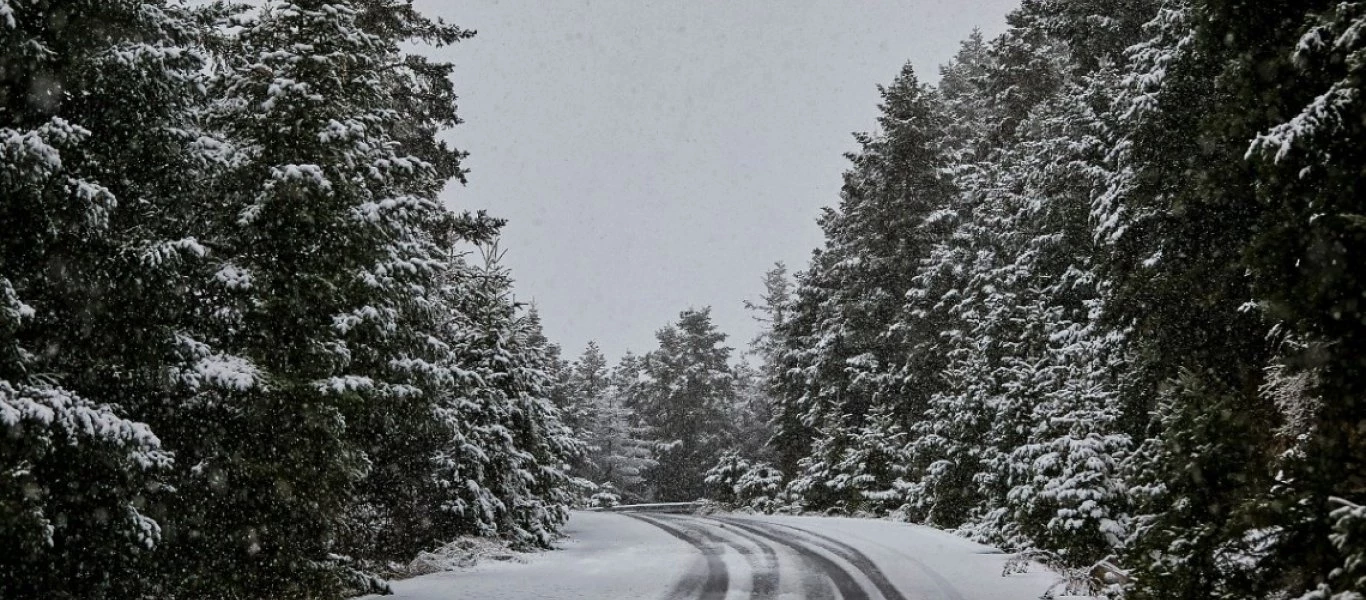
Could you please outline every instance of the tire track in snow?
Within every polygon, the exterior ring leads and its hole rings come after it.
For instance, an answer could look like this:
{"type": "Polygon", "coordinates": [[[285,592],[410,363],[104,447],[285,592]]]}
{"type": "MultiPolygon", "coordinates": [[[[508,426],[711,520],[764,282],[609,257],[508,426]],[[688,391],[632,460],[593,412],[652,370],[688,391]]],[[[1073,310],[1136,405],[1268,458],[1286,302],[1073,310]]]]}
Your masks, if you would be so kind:
{"type": "Polygon", "coordinates": [[[720,555],[721,551],[716,544],[688,535],[683,531],[654,518],[632,513],[621,513],[654,526],[696,548],[702,555],[705,560],[706,568],[705,574],[689,573],[681,579],[669,596],[672,600],[725,600],[729,587],[729,575],[725,564],[720,555]]]}
{"type": "MultiPolygon", "coordinates": [[[[761,521],[745,521],[743,523],[778,534],[781,528],[795,532],[809,538],[809,543],[826,550],[846,561],[869,579],[886,600],[907,600],[885,574],[866,554],[845,542],[820,534],[788,525],[761,521]]],[[[738,519],[722,517],[717,520],[737,525],[738,519]]]]}
{"type": "Polygon", "coordinates": [[[749,547],[730,538],[707,529],[725,529],[709,521],[670,515],[661,519],[694,526],[699,534],[715,542],[725,544],[733,548],[748,561],[752,574],[750,600],[775,600],[779,591],[780,581],[778,558],[776,550],[763,540],[736,532],[728,532],[754,545],[759,551],[759,556],[749,547]]]}
{"type": "MultiPolygon", "coordinates": [[[[802,590],[800,598],[807,600],[835,600],[835,595],[831,584],[832,580],[821,571],[821,565],[809,556],[788,544],[781,544],[790,550],[803,568],[798,570],[802,590]]],[[[766,539],[734,526],[726,527],[727,524],[711,519],[700,518],[691,516],[672,515],[678,520],[719,529],[749,542],[764,550],[767,564],[772,565],[771,579],[776,593],[781,591],[777,550],[766,539]]]]}
{"type": "MultiPolygon", "coordinates": [[[[870,600],[870,596],[854,578],[848,570],[803,541],[791,539],[776,532],[750,526],[748,522],[743,523],[730,520],[724,522],[737,529],[747,532],[753,536],[759,536],[791,549],[804,559],[810,562],[833,583],[843,600],[870,600]]],[[[898,594],[895,600],[906,600],[898,594]]],[[[710,519],[719,523],[724,521],[717,519],[710,519]]]]}
{"type": "MultiPolygon", "coordinates": [[[[964,596],[955,588],[953,584],[920,560],[908,555],[902,551],[884,543],[861,536],[853,535],[868,543],[881,547],[901,557],[907,562],[912,564],[929,578],[949,600],[965,600],[964,596]]],[[[830,544],[844,547],[871,564],[870,560],[860,551],[837,539],[788,524],[762,521],[756,522],[775,527],[780,527],[804,534],[830,544]]]]}

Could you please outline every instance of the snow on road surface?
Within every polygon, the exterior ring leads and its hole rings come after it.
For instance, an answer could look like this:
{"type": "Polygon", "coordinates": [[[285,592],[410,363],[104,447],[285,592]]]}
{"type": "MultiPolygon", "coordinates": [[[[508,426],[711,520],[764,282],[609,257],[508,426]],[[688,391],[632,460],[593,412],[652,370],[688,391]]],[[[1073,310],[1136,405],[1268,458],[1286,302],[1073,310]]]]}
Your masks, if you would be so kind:
{"type": "Polygon", "coordinates": [[[1031,573],[1001,576],[1008,555],[931,528],[887,521],[844,518],[718,515],[703,517],[688,515],[575,512],[565,530],[569,537],[558,551],[530,555],[525,562],[486,563],[467,570],[432,574],[394,583],[395,599],[415,600],[742,600],[834,599],[903,600],[1037,600],[1057,578],[1038,569],[1031,573]]]}

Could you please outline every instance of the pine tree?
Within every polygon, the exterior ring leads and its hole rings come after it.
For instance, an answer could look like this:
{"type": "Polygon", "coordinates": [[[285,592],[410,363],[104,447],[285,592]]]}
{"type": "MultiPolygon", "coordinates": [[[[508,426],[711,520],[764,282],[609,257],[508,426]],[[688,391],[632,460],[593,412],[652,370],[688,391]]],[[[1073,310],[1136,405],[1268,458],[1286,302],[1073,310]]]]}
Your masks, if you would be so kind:
{"type": "Polygon", "coordinates": [[[857,491],[858,501],[850,509],[875,514],[887,514],[902,507],[903,499],[895,484],[904,479],[909,461],[906,450],[906,433],[892,411],[881,407],[866,419],[865,423],[855,433],[851,442],[851,447],[836,466],[837,478],[826,484],[838,487],[848,487],[857,491]]]}
{"type": "MultiPolygon", "coordinates": [[[[595,342],[590,341],[579,359],[573,363],[571,377],[573,393],[578,396],[581,402],[584,398],[590,402],[587,406],[580,405],[576,410],[591,412],[593,404],[598,403],[598,399],[609,392],[611,383],[610,376],[610,369],[606,358],[595,342]]],[[[585,427],[590,422],[591,416],[580,417],[585,427]]]]}
{"type": "MultiPolygon", "coordinates": [[[[877,152],[896,145],[866,145],[846,179],[844,204],[821,219],[828,238],[798,282],[782,333],[777,387],[783,464],[800,467],[788,487],[814,508],[857,509],[869,493],[868,442],[873,417],[891,409],[909,436],[890,493],[906,501],[902,514],[1045,557],[1070,574],[1115,554],[1130,572],[1126,592],[1137,597],[1253,597],[1356,598],[1361,587],[1361,435],[1361,343],[1358,193],[1360,32],[1366,13],[1357,2],[1268,3],[1202,0],[1137,3],[1106,0],[1029,0],[1009,16],[1009,31],[989,43],[972,36],[944,74],[939,96],[943,133],[920,159],[950,184],[929,218],[900,230],[901,247],[889,251],[859,219],[875,213],[878,186],[890,180],[877,152]],[[906,302],[890,313],[869,281],[895,286],[906,302]],[[870,276],[895,263],[895,276],[870,276]]],[[[924,213],[905,205],[886,224],[924,213]]]]}
{"type": "Polygon", "coordinates": [[[751,461],[736,451],[726,451],[704,475],[704,480],[710,493],[708,499],[730,504],[738,508],[749,509],[761,512],[772,512],[784,508],[783,487],[783,475],[767,461],[751,461]]]}
{"type": "MultiPolygon", "coordinates": [[[[799,374],[785,384],[779,419],[798,413],[805,429],[844,439],[850,433],[843,429],[863,427],[866,415],[883,407],[906,427],[922,409],[937,384],[935,378],[918,376],[936,371],[942,357],[930,351],[934,338],[934,316],[913,310],[915,324],[903,320],[905,300],[922,261],[947,229],[942,217],[953,202],[955,191],[944,171],[944,116],[939,97],[919,82],[908,64],[891,85],[881,89],[882,101],[879,133],[855,135],[862,149],[849,157],[853,165],[845,174],[840,207],[826,211],[819,222],[826,235],[825,248],[815,254],[809,271],[800,278],[786,343],[798,349],[784,356],[785,372],[799,374]]],[[[844,444],[835,439],[823,441],[816,435],[811,454],[823,456],[810,462],[796,489],[814,490],[826,485],[814,477],[862,477],[854,473],[838,473],[844,444]]],[[[888,490],[892,481],[880,481],[870,487],[888,490]]]]}
{"type": "Polygon", "coordinates": [[[645,473],[656,465],[650,429],[636,412],[630,408],[633,388],[641,379],[642,359],[627,351],[609,374],[609,386],[602,397],[597,409],[599,428],[596,438],[600,447],[605,449],[600,459],[601,481],[611,485],[621,497],[629,501],[642,501],[646,496],[645,473]]]}
{"type": "Polygon", "coordinates": [[[569,472],[571,461],[578,460],[584,452],[584,443],[561,419],[561,413],[549,396],[554,382],[552,372],[558,360],[558,348],[547,342],[538,320],[530,318],[534,313],[523,313],[514,322],[514,334],[509,340],[513,355],[509,365],[513,421],[510,428],[520,454],[524,457],[516,473],[528,484],[521,498],[511,498],[504,502],[513,512],[515,540],[541,548],[548,548],[569,516],[568,510],[575,495],[569,472]]]}
{"type": "Polygon", "coordinates": [[[843,360],[849,383],[841,390],[840,410],[855,417],[855,425],[877,405],[892,407],[892,413],[906,424],[922,408],[937,384],[932,378],[917,378],[914,374],[935,372],[942,364],[942,357],[927,351],[935,342],[939,315],[907,304],[921,265],[936,243],[951,231],[946,217],[955,204],[957,190],[945,172],[945,117],[941,97],[918,81],[911,66],[906,64],[891,85],[880,89],[880,135],[856,135],[862,149],[849,157],[854,166],[845,174],[840,211],[829,215],[823,224],[831,248],[841,260],[831,271],[844,282],[835,301],[837,312],[825,326],[841,333],[852,355],[843,360]]]}
{"type": "Polygon", "coordinates": [[[740,453],[732,450],[724,452],[713,466],[704,473],[704,482],[709,490],[708,499],[722,503],[734,505],[739,501],[736,485],[745,474],[749,472],[752,467],[752,463],[740,453]]]}
{"type": "Polygon", "coordinates": [[[457,123],[449,68],[404,50],[407,43],[451,44],[472,33],[424,17],[406,0],[281,1],[254,8],[215,3],[190,9],[175,1],[0,3],[0,43],[6,58],[0,73],[0,217],[9,229],[0,243],[0,472],[0,533],[13,544],[0,560],[0,594],[96,597],[323,597],[380,588],[365,566],[398,559],[465,533],[503,534],[528,545],[545,546],[563,522],[570,499],[566,463],[581,451],[553,403],[559,351],[509,297],[511,281],[497,266],[481,272],[448,252],[455,244],[491,242],[499,224],[481,215],[456,216],[434,201],[449,179],[463,180],[462,153],[437,140],[437,133],[457,123]]]}
{"type": "Polygon", "coordinates": [[[1258,482],[1243,475],[1247,465],[1264,461],[1268,449],[1249,444],[1227,443],[1231,439],[1260,439],[1264,434],[1256,429],[1258,423],[1239,413],[1239,397],[1206,389],[1202,378],[1185,373],[1179,383],[1165,390],[1154,425],[1156,431],[1137,451],[1132,464],[1145,465],[1132,475],[1137,513],[1133,535],[1124,551],[1134,576],[1125,596],[1139,599],[1172,597],[1201,598],[1255,597],[1268,591],[1255,585],[1264,575],[1250,569],[1246,561],[1229,560],[1234,556],[1255,556],[1265,541],[1257,536],[1246,537],[1237,522],[1243,498],[1254,490],[1258,482]]]}
{"type": "Polygon", "coordinates": [[[0,78],[0,219],[6,230],[0,245],[0,438],[0,473],[6,480],[0,512],[5,548],[0,554],[0,596],[130,597],[157,585],[144,560],[165,538],[165,523],[156,503],[167,494],[171,457],[152,412],[187,395],[176,373],[194,370],[197,357],[186,354],[178,331],[193,320],[194,293],[208,279],[194,221],[196,205],[183,197],[203,171],[208,138],[199,138],[193,112],[200,98],[203,33],[190,10],[173,2],[7,2],[0,11],[0,50],[6,63],[0,78]]]}
{"type": "Polygon", "coordinates": [[[1095,258],[1100,252],[1092,235],[1089,213],[1091,198],[1104,186],[1107,131],[1101,115],[1110,109],[1108,98],[1113,77],[1102,73],[1073,78],[1022,123],[1020,147],[1024,177],[1021,198],[1046,198],[1017,204],[1012,226],[1022,234],[1008,270],[1018,275],[1012,286],[1017,318],[1028,324],[1020,331],[1011,357],[998,376],[1017,396],[1006,411],[1027,431],[1023,436],[1004,436],[1008,443],[997,447],[1008,470],[995,476],[1010,483],[1003,506],[1014,514],[1004,537],[1027,547],[1047,549],[1060,566],[1077,571],[1110,555],[1125,536],[1127,502],[1119,465],[1130,449],[1130,434],[1123,427],[1137,416],[1124,414],[1119,398],[1119,370],[1125,351],[1125,335],[1104,322],[1107,285],[1098,275],[1095,258]]]}
{"type": "Polygon", "coordinates": [[[630,389],[631,405],[656,441],[655,465],[646,472],[646,480],[658,499],[668,501],[690,501],[705,496],[704,473],[732,443],[735,427],[728,417],[734,402],[734,377],[728,364],[731,349],[723,345],[726,335],[714,329],[708,309],[682,311],[677,322],[657,332],[659,347],[643,358],[640,380],[630,389]]]}
{"type": "Polygon", "coordinates": [[[847,513],[861,505],[860,490],[848,484],[848,474],[838,470],[854,443],[853,438],[854,426],[849,423],[850,419],[835,417],[823,420],[821,426],[814,429],[815,436],[809,451],[797,461],[795,473],[786,485],[786,492],[804,510],[817,510],[829,514],[847,513]]]}
{"type": "Polygon", "coordinates": [[[1252,24],[1238,20],[1237,7],[1225,2],[1210,2],[1209,12],[1228,20],[1224,29],[1236,36],[1246,54],[1237,61],[1235,107],[1267,106],[1275,108],[1245,154],[1258,176],[1255,199],[1262,212],[1245,258],[1263,314],[1302,343],[1288,344],[1280,362],[1280,379],[1308,383],[1292,397],[1276,398],[1287,423],[1287,450],[1277,460],[1278,477],[1266,504],[1269,520],[1281,528],[1275,554],[1262,565],[1281,573],[1289,593],[1306,592],[1304,598],[1354,598],[1366,591],[1366,540],[1362,536],[1362,503],[1366,503],[1366,437],[1360,424],[1366,421],[1366,387],[1362,382],[1366,327],[1360,292],[1366,287],[1361,256],[1366,247],[1366,208],[1359,187],[1363,134],[1361,94],[1362,57],[1366,47],[1356,32],[1366,25],[1366,9],[1359,2],[1325,1],[1259,8],[1252,24]],[[1264,86],[1259,83],[1268,71],[1291,85],[1264,86]],[[1297,26],[1270,25],[1275,32],[1252,30],[1252,26],[1293,23],[1297,26]]]}
{"type": "Polygon", "coordinates": [[[756,368],[743,363],[737,368],[737,387],[740,397],[738,408],[744,432],[738,438],[749,443],[743,453],[750,458],[772,460],[777,455],[798,453],[805,442],[805,432],[795,411],[786,410],[782,393],[784,374],[781,362],[784,345],[782,338],[793,300],[793,286],[785,264],[779,262],[763,276],[764,292],[757,303],[746,300],[743,305],[760,325],[760,330],[751,341],[748,353],[760,360],[756,368]],[[762,441],[761,448],[753,443],[756,439],[762,441]]]}
{"type": "Polygon", "coordinates": [[[753,314],[753,318],[760,324],[760,330],[750,342],[750,352],[762,359],[766,374],[777,368],[776,363],[782,344],[779,333],[787,319],[787,315],[792,299],[792,285],[785,263],[779,262],[763,276],[764,293],[760,296],[760,302],[744,301],[744,307],[753,314]]]}
{"type": "MultiPolygon", "coordinates": [[[[241,47],[226,58],[214,119],[232,145],[230,167],[218,183],[225,201],[211,220],[219,264],[216,321],[203,332],[214,345],[243,358],[219,361],[236,389],[205,394],[181,414],[176,436],[189,436],[190,421],[217,423],[182,454],[192,467],[181,487],[190,502],[176,552],[197,571],[214,577],[180,581],[187,593],[293,596],[360,585],[330,558],[346,548],[338,543],[358,500],[387,524],[414,520],[403,492],[424,476],[422,449],[431,446],[429,391],[444,377],[429,339],[435,328],[426,291],[443,265],[440,235],[454,220],[434,199],[454,171],[426,145],[409,152],[403,144],[444,123],[414,115],[415,105],[398,100],[403,82],[422,82],[431,76],[405,64],[399,44],[421,35],[411,29],[425,27],[402,2],[299,2],[273,3],[245,20],[233,42],[241,47]]],[[[401,541],[357,540],[350,534],[341,543],[386,555],[410,551],[401,541]]]]}
{"type": "Polygon", "coordinates": [[[582,460],[574,466],[574,474],[589,481],[608,481],[600,476],[606,464],[602,457],[612,455],[617,440],[602,434],[609,425],[609,402],[610,370],[606,359],[595,342],[590,341],[579,358],[568,369],[565,384],[565,400],[561,407],[567,426],[576,431],[587,444],[586,452],[582,460]]]}
{"type": "MultiPolygon", "coordinates": [[[[1010,272],[996,266],[1007,257],[1012,234],[1007,216],[1012,182],[1007,150],[991,142],[995,114],[1001,110],[991,100],[991,77],[1001,69],[988,46],[976,32],[963,45],[952,63],[942,68],[941,92],[944,96],[948,123],[944,147],[949,171],[961,193],[938,216],[953,232],[937,241],[914,278],[901,328],[920,321],[939,331],[931,346],[944,358],[937,375],[940,383],[909,425],[908,480],[896,482],[906,504],[901,508],[906,517],[948,527],[963,526],[971,513],[982,509],[985,501],[978,481],[990,457],[987,431],[993,421],[992,407],[998,394],[996,369],[1012,336],[1010,272]]],[[[925,367],[923,362],[908,369],[925,367]]],[[[923,379],[929,373],[915,373],[923,379]]]]}
{"type": "MultiPolygon", "coordinates": [[[[819,342],[819,333],[816,328],[820,307],[826,302],[828,289],[806,284],[806,273],[798,272],[795,277],[794,289],[785,320],[774,328],[775,340],[779,343],[774,360],[775,367],[770,386],[773,392],[773,435],[769,443],[777,457],[778,468],[791,475],[798,471],[798,464],[811,450],[816,434],[816,424],[820,412],[833,396],[831,386],[820,385],[838,369],[819,342]]],[[[818,250],[813,255],[813,264],[822,253],[818,250]]]]}
{"type": "MultiPolygon", "coordinates": [[[[444,362],[452,376],[449,388],[438,395],[436,413],[444,434],[434,453],[432,521],[440,539],[451,539],[463,535],[497,535],[506,523],[504,499],[514,498],[498,488],[502,479],[509,476],[506,462],[515,452],[508,427],[511,406],[492,384],[499,360],[504,358],[498,346],[505,324],[511,321],[511,307],[501,278],[452,251],[441,280],[439,302],[446,314],[437,340],[449,348],[444,362]]],[[[485,247],[491,245],[502,222],[487,222],[488,230],[468,239],[485,247]]]]}
{"type": "Polygon", "coordinates": [[[602,502],[619,502],[622,498],[637,499],[641,496],[642,472],[651,464],[649,442],[640,437],[646,430],[635,423],[635,415],[627,406],[627,391],[638,376],[635,356],[627,353],[618,369],[610,369],[604,356],[596,343],[590,341],[580,358],[571,365],[566,381],[566,423],[585,444],[584,453],[574,465],[572,471],[586,491],[599,490],[602,502]]]}
{"type": "Polygon", "coordinates": [[[433,503],[437,509],[432,517],[443,541],[462,535],[500,535],[521,546],[546,547],[565,520],[574,493],[568,466],[583,451],[582,444],[560,420],[560,412],[550,398],[555,357],[536,319],[523,312],[511,296],[512,281],[507,270],[499,265],[499,255],[493,237],[486,237],[482,265],[475,265],[458,256],[453,257],[442,288],[449,317],[440,339],[451,347],[447,358],[453,377],[452,387],[440,394],[437,411],[447,431],[445,441],[437,447],[435,480],[440,491],[433,503]]]}
{"type": "Polygon", "coordinates": [[[773,431],[774,409],[769,383],[773,380],[764,376],[759,370],[743,360],[732,367],[734,398],[728,412],[730,422],[734,424],[735,434],[733,448],[747,458],[757,461],[771,461],[771,441],[775,435],[773,431]]]}

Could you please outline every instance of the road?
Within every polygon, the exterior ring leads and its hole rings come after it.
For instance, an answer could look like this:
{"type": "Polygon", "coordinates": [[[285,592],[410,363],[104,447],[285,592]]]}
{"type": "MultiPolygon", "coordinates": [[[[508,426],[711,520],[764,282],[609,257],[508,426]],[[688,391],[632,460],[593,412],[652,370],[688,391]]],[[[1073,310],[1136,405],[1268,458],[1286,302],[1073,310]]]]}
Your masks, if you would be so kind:
{"type": "Polygon", "coordinates": [[[567,529],[569,537],[560,550],[532,555],[524,562],[485,563],[470,570],[440,573],[394,583],[395,598],[413,600],[695,600],[857,600],[1032,600],[1038,598],[1055,579],[1044,571],[1002,576],[1007,555],[930,528],[886,521],[819,517],[735,516],[700,516],[651,513],[575,513],[567,529]]]}

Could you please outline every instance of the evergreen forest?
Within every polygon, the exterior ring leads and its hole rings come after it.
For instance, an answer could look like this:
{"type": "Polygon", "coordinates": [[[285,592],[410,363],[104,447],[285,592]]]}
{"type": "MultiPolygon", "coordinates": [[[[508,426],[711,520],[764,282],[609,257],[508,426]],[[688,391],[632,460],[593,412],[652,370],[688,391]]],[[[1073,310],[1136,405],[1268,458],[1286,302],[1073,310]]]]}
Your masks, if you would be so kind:
{"type": "Polygon", "coordinates": [[[702,499],[731,511],[887,518],[942,528],[1049,566],[1078,594],[1130,599],[1366,599],[1366,184],[1366,3],[1355,0],[1023,0],[999,36],[971,35],[932,81],[909,63],[880,86],[876,129],[855,134],[839,194],[818,217],[824,240],[804,265],[757,274],[765,293],[746,302],[760,335],[732,341],[705,307],[688,307],[656,331],[657,346],[611,359],[594,342],[572,357],[546,336],[536,307],[517,298],[494,212],[438,198],[466,181],[465,153],[445,135],[460,124],[452,68],[424,51],[459,44],[475,32],[422,14],[410,0],[275,0],[253,3],[164,0],[0,0],[0,598],[333,599],[387,590],[386,578],[421,552],[466,537],[497,538],[518,549],[552,548],[573,509],[702,499]]]}

